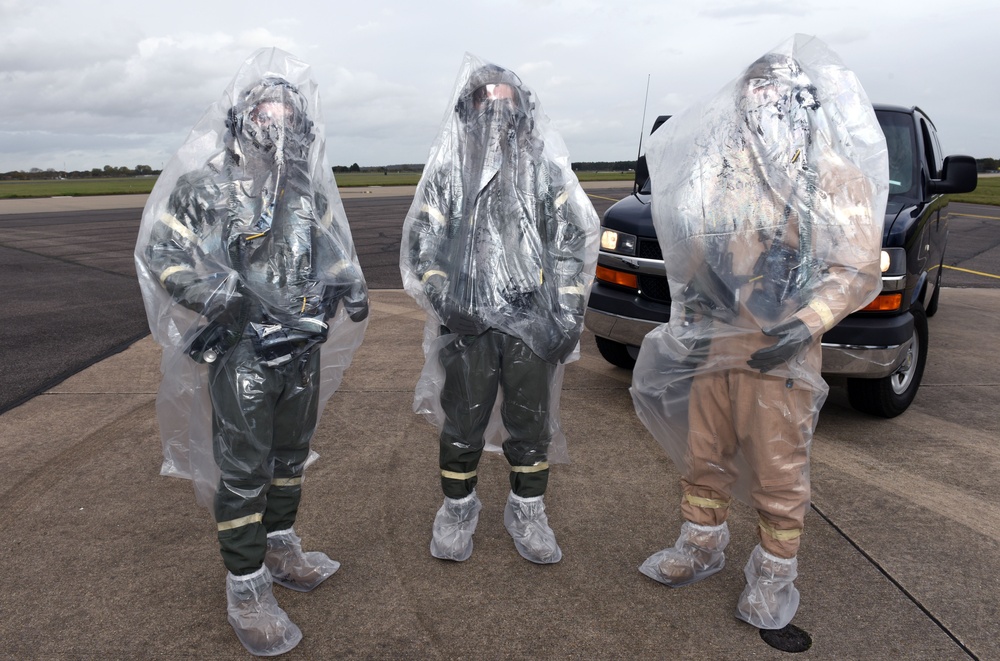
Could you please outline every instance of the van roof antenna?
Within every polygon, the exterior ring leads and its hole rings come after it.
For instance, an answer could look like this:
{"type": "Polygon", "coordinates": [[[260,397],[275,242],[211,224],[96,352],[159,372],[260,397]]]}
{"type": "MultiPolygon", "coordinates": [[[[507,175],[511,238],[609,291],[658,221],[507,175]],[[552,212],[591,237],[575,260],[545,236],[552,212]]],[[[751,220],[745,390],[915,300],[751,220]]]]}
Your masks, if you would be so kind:
{"type": "MultiPolygon", "coordinates": [[[[642,145],[645,128],[645,119],[648,101],[648,94],[651,74],[647,74],[647,84],[646,88],[643,108],[642,121],[640,129],[640,134],[638,150],[636,162],[637,164],[642,154],[642,145]]],[[[635,181],[633,185],[633,196],[637,193],[640,185],[638,181],[635,181]]]]}

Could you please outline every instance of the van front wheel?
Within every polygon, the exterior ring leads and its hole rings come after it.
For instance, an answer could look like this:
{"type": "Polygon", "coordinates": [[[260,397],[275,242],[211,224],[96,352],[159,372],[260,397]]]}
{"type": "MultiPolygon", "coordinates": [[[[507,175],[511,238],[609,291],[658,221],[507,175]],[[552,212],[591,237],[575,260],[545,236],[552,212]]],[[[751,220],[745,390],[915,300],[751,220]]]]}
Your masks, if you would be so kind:
{"type": "Polygon", "coordinates": [[[928,341],[928,322],[923,306],[918,302],[910,309],[914,319],[914,330],[912,340],[906,358],[895,372],[885,377],[877,379],[867,379],[851,378],[847,380],[847,394],[851,406],[860,411],[880,417],[889,418],[896,417],[905,411],[912,402],[921,383],[926,361],[928,341]]]}
{"type": "Polygon", "coordinates": [[[613,365],[627,370],[631,370],[635,367],[636,360],[630,353],[628,345],[597,336],[595,336],[596,343],[601,356],[607,361],[613,365]]]}

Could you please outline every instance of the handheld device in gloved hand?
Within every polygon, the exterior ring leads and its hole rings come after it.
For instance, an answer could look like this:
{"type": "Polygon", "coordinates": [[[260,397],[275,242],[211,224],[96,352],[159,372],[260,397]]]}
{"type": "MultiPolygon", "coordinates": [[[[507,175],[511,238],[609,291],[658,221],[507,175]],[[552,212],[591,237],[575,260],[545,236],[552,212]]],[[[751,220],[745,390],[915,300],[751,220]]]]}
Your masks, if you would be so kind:
{"type": "Polygon", "coordinates": [[[202,329],[188,345],[187,354],[198,363],[213,363],[228,352],[238,341],[240,337],[240,330],[234,328],[230,325],[214,321],[202,329]]]}
{"type": "MultiPolygon", "coordinates": [[[[737,295],[737,286],[718,273],[709,264],[705,264],[696,271],[684,289],[682,294],[684,305],[693,311],[723,321],[728,321],[734,318],[739,312],[739,303],[737,295]]],[[[731,253],[727,262],[731,260],[731,253]]]]}
{"type": "Polygon", "coordinates": [[[801,294],[799,283],[801,260],[799,251],[791,248],[779,241],[774,241],[768,249],[760,255],[754,267],[754,277],[751,281],[754,287],[747,302],[747,306],[753,314],[763,319],[777,320],[783,316],[783,311],[790,306],[797,307],[801,294]]]}
{"type": "Polygon", "coordinates": [[[765,373],[785,363],[806,346],[812,339],[811,333],[806,325],[796,317],[788,321],[771,328],[762,330],[765,335],[778,337],[777,343],[772,346],[761,349],[753,353],[747,363],[752,368],[765,373]]]}
{"type": "Polygon", "coordinates": [[[188,345],[187,352],[192,359],[200,363],[213,363],[228,352],[239,340],[246,322],[243,297],[236,295],[226,299],[224,303],[212,308],[205,308],[204,315],[212,320],[207,325],[200,329],[188,345]]]}
{"type": "Polygon", "coordinates": [[[330,327],[319,318],[309,317],[302,317],[289,324],[251,322],[247,327],[256,352],[269,367],[280,365],[303,353],[314,346],[325,341],[330,327]]]}

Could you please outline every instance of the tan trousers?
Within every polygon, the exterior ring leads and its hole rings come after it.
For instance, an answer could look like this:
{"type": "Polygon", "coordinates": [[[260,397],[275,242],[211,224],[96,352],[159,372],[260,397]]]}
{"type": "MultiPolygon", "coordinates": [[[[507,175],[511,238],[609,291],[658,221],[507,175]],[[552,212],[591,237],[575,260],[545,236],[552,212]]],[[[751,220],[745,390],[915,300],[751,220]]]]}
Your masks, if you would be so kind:
{"type": "MultiPolygon", "coordinates": [[[[726,521],[733,485],[739,476],[734,457],[739,449],[749,465],[750,500],[760,517],[760,542],[765,550],[784,559],[794,557],[798,549],[805,516],[810,500],[808,465],[808,448],[815,425],[814,394],[804,383],[739,367],[697,374],[693,379],[690,396],[688,448],[690,472],[682,478],[684,497],[681,507],[683,518],[696,524],[714,526],[726,521]]],[[[774,343],[773,337],[753,336],[714,339],[709,362],[719,359],[733,365],[741,355],[747,357],[756,349],[774,343]]],[[[809,348],[808,362],[818,364],[820,346],[816,343],[809,348]]]]}

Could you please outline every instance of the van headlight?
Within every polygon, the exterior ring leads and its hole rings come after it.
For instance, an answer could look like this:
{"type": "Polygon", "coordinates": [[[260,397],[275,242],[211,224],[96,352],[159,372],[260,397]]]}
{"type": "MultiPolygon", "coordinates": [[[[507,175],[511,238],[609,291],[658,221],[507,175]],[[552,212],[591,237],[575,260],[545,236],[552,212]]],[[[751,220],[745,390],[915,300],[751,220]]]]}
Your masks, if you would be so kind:
{"type": "Polygon", "coordinates": [[[603,229],[601,237],[601,249],[609,252],[630,255],[634,255],[636,250],[637,240],[636,236],[613,230],[607,229],[603,229]]]}
{"type": "Polygon", "coordinates": [[[890,248],[882,249],[880,257],[880,270],[883,276],[894,276],[905,275],[906,271],[906,254],[904,248],[890,248]]]}

